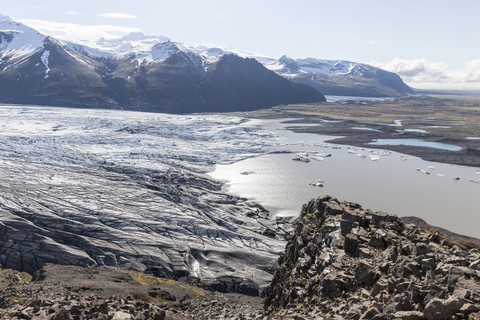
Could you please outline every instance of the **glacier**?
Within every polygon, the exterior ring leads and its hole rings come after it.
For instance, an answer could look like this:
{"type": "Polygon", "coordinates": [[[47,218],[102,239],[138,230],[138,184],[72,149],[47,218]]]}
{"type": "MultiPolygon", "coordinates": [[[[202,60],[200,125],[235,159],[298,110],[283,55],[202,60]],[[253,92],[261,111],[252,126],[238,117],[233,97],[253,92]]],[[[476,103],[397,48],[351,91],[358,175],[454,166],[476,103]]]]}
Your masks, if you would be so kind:
{"type": "Polygon", "coordinates": [[[265,287],[271,277],[272,269],[285,244],[285,222],[277,218],[270,218],[267,211],[255,203],[221,192],[222,183],[211,179],[205,174],[217,163],[227,163],[272,151],[276,138],[252,121],[225,115],[173,115],[121,111],[19,106],[1,106],[0,114],[0,265],[33,273],[47,263],[73,264],[83,266],[98,265],[116,268],[132,269],[172,278],[180,278],[219,290],[253,293],[265,287]]]}

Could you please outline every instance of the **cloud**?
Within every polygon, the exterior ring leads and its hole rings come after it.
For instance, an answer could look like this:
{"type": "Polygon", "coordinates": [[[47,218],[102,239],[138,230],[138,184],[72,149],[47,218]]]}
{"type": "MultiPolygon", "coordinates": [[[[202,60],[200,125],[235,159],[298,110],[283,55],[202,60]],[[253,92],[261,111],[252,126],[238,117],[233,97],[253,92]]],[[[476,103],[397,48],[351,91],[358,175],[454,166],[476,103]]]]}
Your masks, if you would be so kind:
{"type": "Polygon", "coordinates": [[[465,68],[462,69],[454,72],[452,72],[452,75],[457,78],[462,80],[462,81],[467,83],[474,82],[480,82],[480,59],[475,59],[477,60],[469,61],[465,64],[465,68]]]}
{"type": "Polygon", "coordinates": [[[74,15],[77,14],[73,11],[66,11],[65,13],[69,15],[74,15]]]}
{"type": "Polygon", "coordinates": [[[98,16],[109,18],[120,19],[136,19],[137,17],[133,15],[129,14],[121,13],[101,13],[103,14],[98,14],[98,16]]]}
{"type": "Polygon", "coordinates": [[[464,67],[456,70],[451,70],[448,65],[442,62],[432,62],[428,61],[424,58],[409,60],[403,59],[396,57],[390,63],[371,62],[370,64],[383,69],[397,74],[408,84],[414,87],[430,87],[455,88],[466,87],[471,88],[475,87],[480,89],[480,59],[466,62],[464,67]]]}
{"type": "Polygon", "coordinates": [[[40,20],[24,19],[18,21],[35,29],[44,34],[49,35],[62,40],[68,40],[89,45],[101,38],[110,39],[118,38],[133,32],[140,32],[140,29],[131,27],[123,27],[111,25],[80,25],[68,23],[63,23],[40,20]]]}
{"type": "Polygon", "coordinates": [[[447,80],[448,76],[446,75],[447,65],[441,62],[439,63],[432,63],[423,58],[411,60],[406,60],[398,58],[395,58],[389,63],[382,66],[383,69],[396,73],[402,77],[409,78],[414,81],[418,82],[425,81],[440,81],[447,80]]]}

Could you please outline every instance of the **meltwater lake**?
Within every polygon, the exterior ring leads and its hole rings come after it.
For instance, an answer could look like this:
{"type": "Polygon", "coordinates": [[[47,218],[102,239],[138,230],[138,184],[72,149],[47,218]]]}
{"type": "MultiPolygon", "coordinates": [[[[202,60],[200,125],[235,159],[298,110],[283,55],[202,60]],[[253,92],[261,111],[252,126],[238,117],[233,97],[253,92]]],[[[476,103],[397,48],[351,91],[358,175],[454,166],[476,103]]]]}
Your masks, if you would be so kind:
{"type": "Polygon", "coordinates": [[[284,128],[301,125],[284,124],[279,120],[267,120],[262,123],[262,127],[275,133],[278,139],[276,147],[278,151],[289,151],[293,153],[274,153],[251,158],[227,165],[217,165],[210,174],[213,178],[226,181],[225,190],[233,194],[251,199],[261,204],[273,214],[284,216],[298,216],[301,206],[312,198],[325,194],[341,199],[361,204],[364,208],[396,214],[400,216],[416,216],[425,220],[430,224],[445,228],[454,232],[480,238],[480,170],[475,168],[424,161],[419,158],[394,152],[377,149],[359,148],[325,143],[335,137],[305,133],[295,133],[284,128]],[[307,158],[312,161],[307,162],[291,160],[294,158],[301,160],[307,158]],[[310,185],[313,183],[324,187],[310,185]]]}

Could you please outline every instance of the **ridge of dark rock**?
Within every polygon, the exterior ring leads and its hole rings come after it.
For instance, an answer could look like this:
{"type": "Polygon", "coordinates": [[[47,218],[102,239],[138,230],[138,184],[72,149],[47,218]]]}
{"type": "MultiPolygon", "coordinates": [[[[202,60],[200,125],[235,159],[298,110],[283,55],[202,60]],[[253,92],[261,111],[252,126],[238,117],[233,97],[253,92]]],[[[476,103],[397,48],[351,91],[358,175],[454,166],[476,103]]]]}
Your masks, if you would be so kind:
{"type": "Polygon", "coordinates": [[[442,234],[430,226],[420,227],[403,222],[396,216],[364,209],[360,205],[335,199],[328,195],[313,200],[304,206],[296,224],[294,233],[287,245],[285,254],[279,258],[273,280],[266,291],[265,308],[270,314],[289,315],[293,310],[304,318],[351,319],[480,319],[480,246],[475,242],[442,234]]]}

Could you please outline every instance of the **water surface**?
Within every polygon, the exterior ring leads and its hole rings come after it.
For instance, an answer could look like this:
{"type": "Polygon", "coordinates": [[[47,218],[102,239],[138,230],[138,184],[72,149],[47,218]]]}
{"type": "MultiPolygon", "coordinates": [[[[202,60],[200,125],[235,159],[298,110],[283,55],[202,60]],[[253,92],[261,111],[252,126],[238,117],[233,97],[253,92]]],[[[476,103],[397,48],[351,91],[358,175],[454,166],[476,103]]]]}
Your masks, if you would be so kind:
{"type": "Polygon", "coordinates": [[[401,145],[412,146],[427,147],[445,150],[454,151],[458,151],[462,149],[462,147],[456,145],[427,141],[419,139],[377,139],[369,144],[374,145],[401,145]]]}
{"type": "Polygon", "coordinates": [[[264,126],[275,132],[278,137],[278,150],[289,150],[295,153],[281,154],[269,154],[248,159],[229,165],[218,165],[210,176],[228,181],[225,187],[231,193],[257,201],[273,213],[284,216],[298,215],[302,205],[314,197],[326,194],[345,200],[360,203],[365,208],[384,211],[402,216],[418,216],[430,223],[460,233],[480,237],[480,215],[479,204],[480,184],[471,182],[480,179],[476,168],[458,166],[425,161],[415,157],[394,152],[334,145],[325,142],[333,137],[313,134],[299,133],[283,130],[284,126],[275,121],[269,121],[264,126]],[[311,157],[317,153],[330,153],[332,157],[324,157],[323,161],[313,160],[309,162],[292,161],[297,152],[307,152],[311,157]],[[324,187],[316,187],[308,185],[319,180],[324,181],[324,187]],[[460,177],[460,181],[454,181],[454,177],[460,177]]]}

